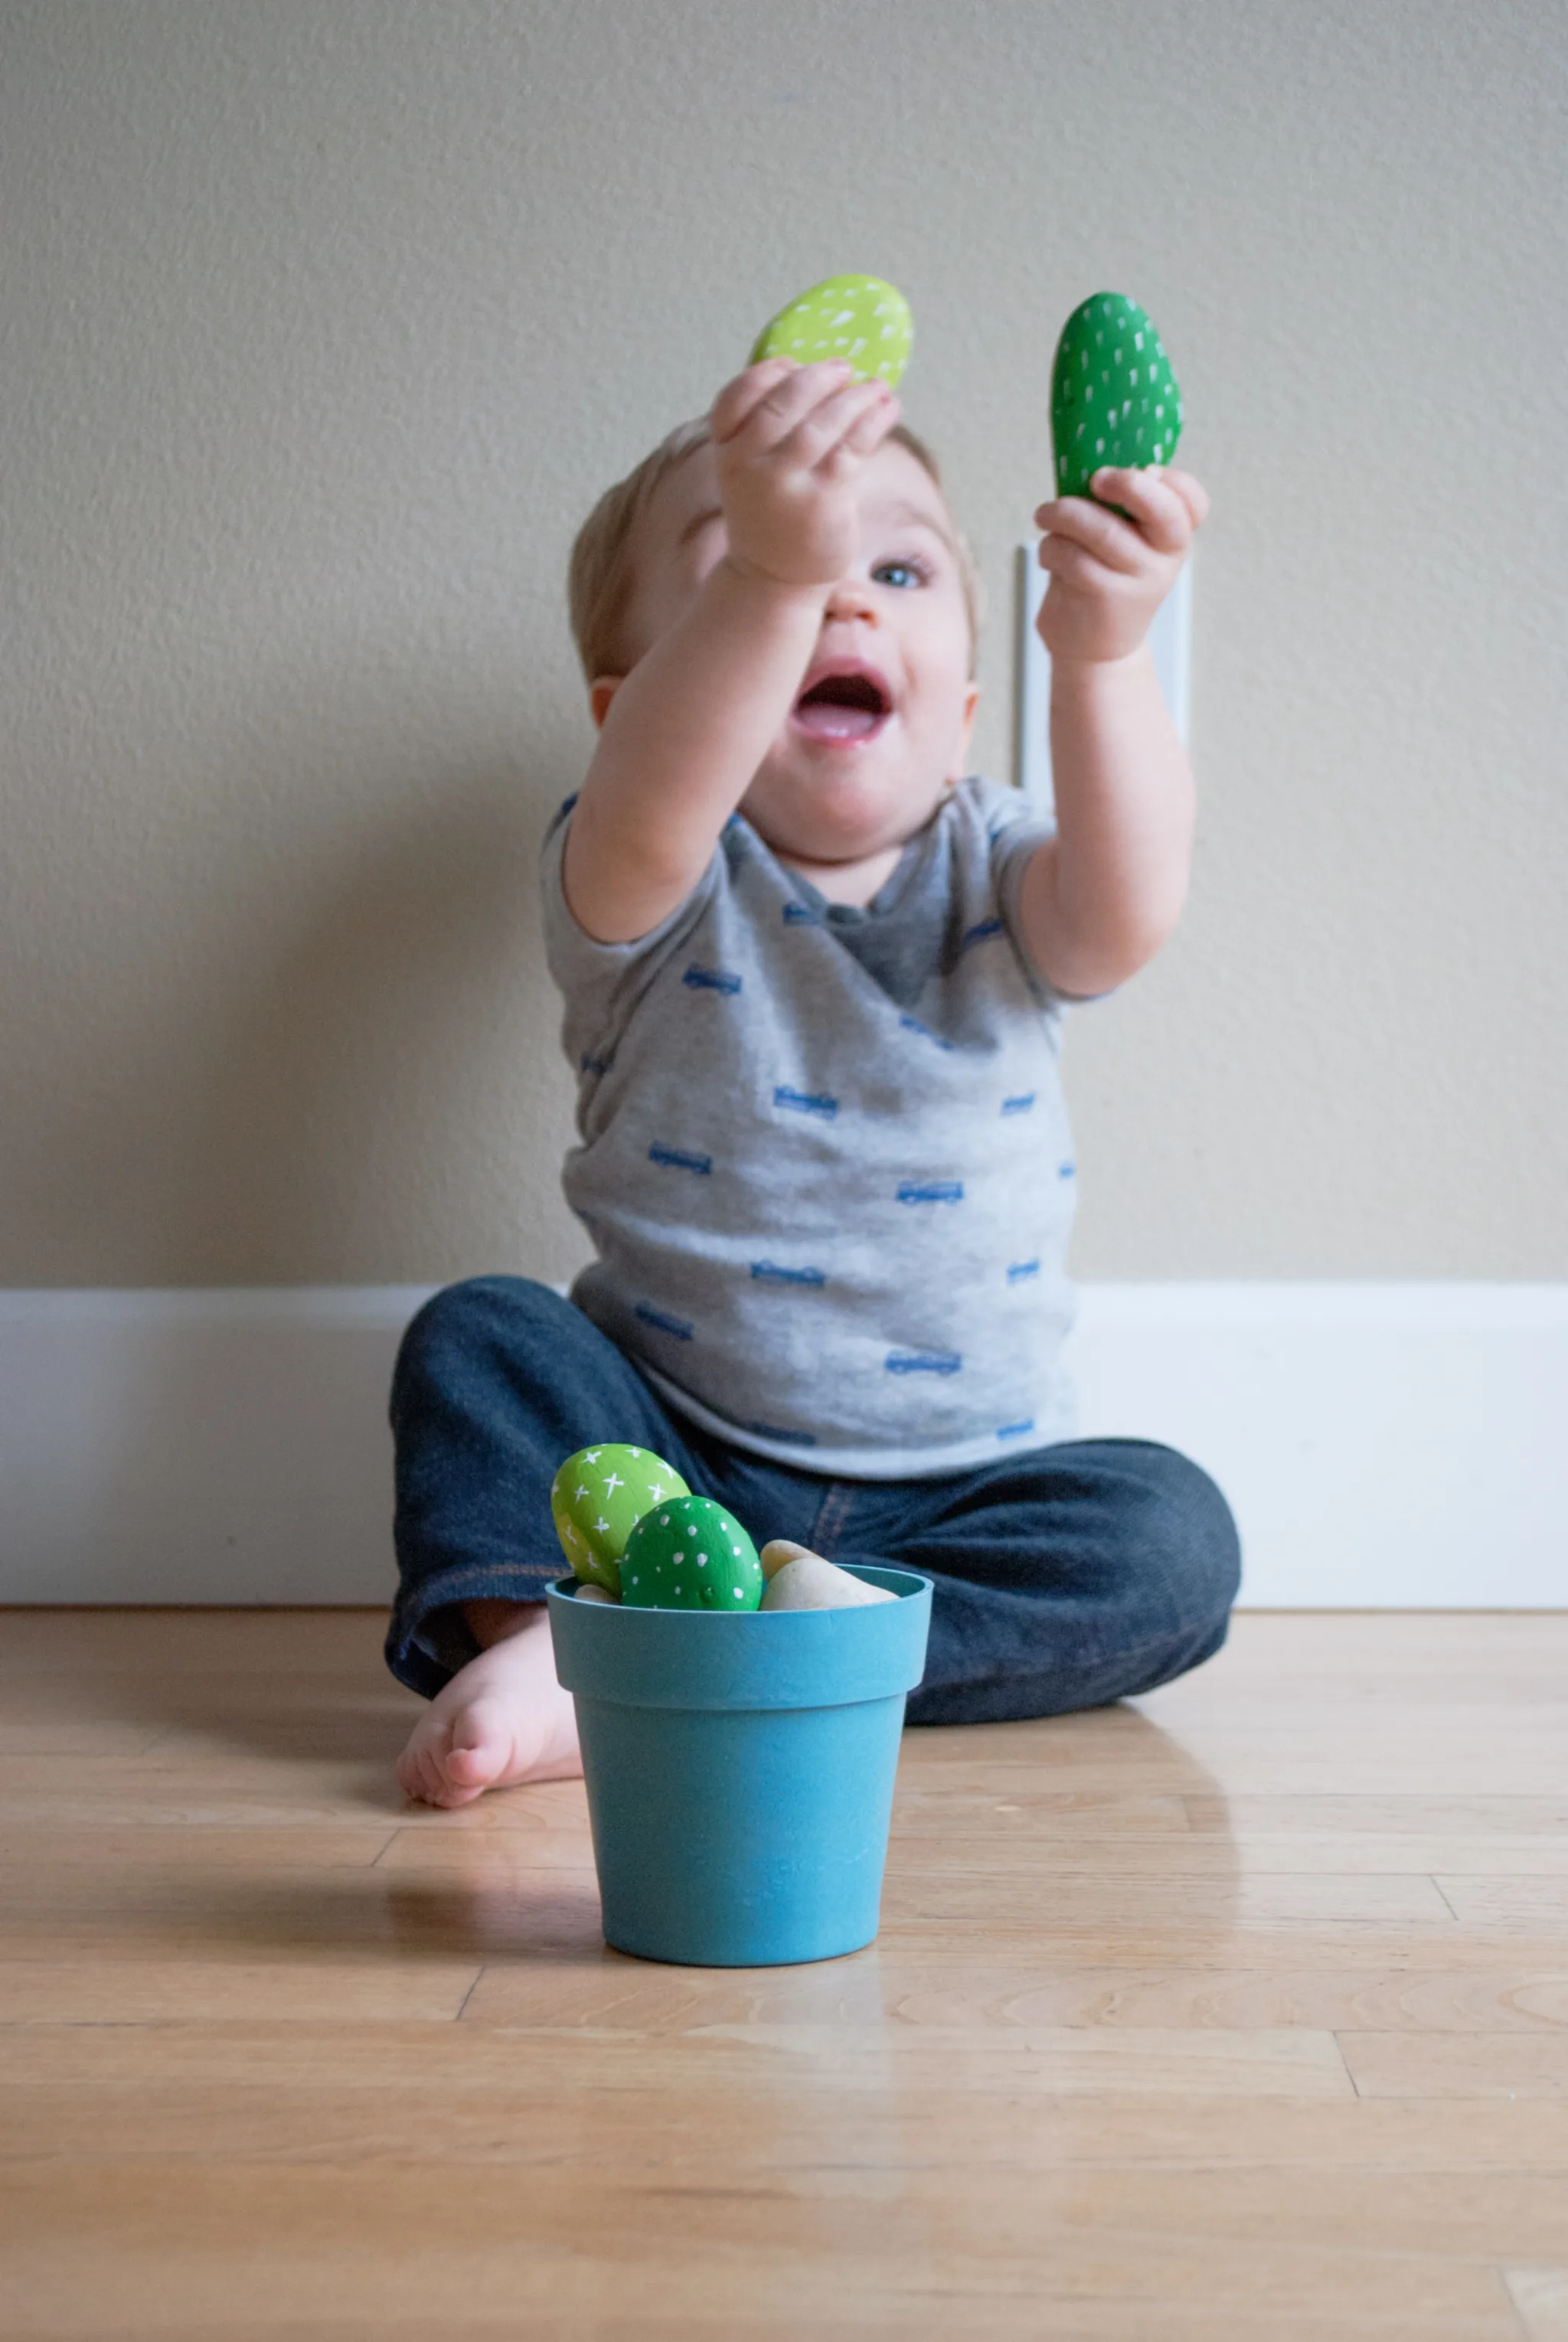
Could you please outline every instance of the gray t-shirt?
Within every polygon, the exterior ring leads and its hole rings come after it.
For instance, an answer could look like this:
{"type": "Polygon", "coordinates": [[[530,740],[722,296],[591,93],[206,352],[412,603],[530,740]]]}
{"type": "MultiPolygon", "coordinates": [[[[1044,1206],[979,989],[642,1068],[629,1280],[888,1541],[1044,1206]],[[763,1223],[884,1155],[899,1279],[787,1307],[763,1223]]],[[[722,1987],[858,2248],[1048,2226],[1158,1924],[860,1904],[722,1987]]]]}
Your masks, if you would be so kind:
{"type": "Polygon", "coordinates": [[[565,905],[560,876],[571,802],[555,816],[543,855],[547,957],[565,1001],[563,1044],[579,1076],[578,1145],[566,1156],[563,1187],[599,1254],[575,1281],[572,1297],[680,1412],[742,1448],[830,1476],[889,1479],[947,1472],[1072,1436],[1072,1396],[1059,1354],[1073,1312],[1064,1260],[1074,1204],[1074,1160],[1058,1076],[1062,998],[1030,968],[1020,943],[1016,899],[1028,857],[1049,828],[1017,792],[973,777],[950,791],[867,910],[832,906],[734,816],[694,892],[658,927],[632,945],[599,945],[583,933],[565,905]]]}

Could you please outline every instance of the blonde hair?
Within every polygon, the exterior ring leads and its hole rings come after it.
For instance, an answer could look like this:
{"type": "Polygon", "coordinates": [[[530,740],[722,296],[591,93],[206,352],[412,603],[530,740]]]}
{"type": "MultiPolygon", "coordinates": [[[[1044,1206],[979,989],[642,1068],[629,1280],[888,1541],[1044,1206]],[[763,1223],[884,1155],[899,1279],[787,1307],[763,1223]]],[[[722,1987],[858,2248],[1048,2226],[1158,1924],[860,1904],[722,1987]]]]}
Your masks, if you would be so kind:
{"type": "MultiPolygon", "coordinates": [[[[587,681],[625,673],[628,662],[622,633],[634,580],[634,548],[636,531],[662,484],[673,470],[712,437],[711,424],[703,418],[680,424],[624,478],[604,492],[578,533],[572,549],[568,580],[568,609],[574,639],[587,681]]],[[[974,674],[981,612],[981,586],[973,553],[956,526],[954,535],[970,636],[970,672],[974,674]]],[[[940,469],[932,451],[919,435],[901,421],[888,436],[914,455],[945,498],[940,469]]]]}

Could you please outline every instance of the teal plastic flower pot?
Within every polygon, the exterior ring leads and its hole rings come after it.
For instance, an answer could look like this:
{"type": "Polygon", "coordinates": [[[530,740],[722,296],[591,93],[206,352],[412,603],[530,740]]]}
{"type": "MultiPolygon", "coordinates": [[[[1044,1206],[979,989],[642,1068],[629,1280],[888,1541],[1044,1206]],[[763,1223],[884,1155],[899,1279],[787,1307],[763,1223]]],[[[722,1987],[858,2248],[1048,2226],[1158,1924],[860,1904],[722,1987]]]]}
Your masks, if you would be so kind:
{"type": "Polygon", "coordinates": [[[721,1615],[575,1602],[564,1579],[548,1597],[557,1676],[575,1699],[606,1941],[638,1957],[686,1965],[745,1967],[814,1961],[857,1950],[875,1937],[905,1696],[923,1676],[930,1615],[931,1581],[913,1572],[863,1566],[854,1573],[898,1595],[898,1601],[844,1609],[721,1615]]]}

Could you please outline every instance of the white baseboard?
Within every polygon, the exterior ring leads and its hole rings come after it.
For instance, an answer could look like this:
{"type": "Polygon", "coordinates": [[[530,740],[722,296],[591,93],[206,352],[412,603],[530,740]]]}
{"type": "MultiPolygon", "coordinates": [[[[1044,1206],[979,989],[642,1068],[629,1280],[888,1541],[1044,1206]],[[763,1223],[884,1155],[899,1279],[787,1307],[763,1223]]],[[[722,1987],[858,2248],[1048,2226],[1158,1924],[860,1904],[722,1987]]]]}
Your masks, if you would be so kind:
{"type": "MultiPolygon", "coordinates": [[[[1564,1607],[1568,1595],[1568,1286],[1249,1284],[1087,1286],[1074,1343],[1084,1434],[1144,1435],[1183,1448],[1215,1474],[1241,1519],[1246,1559],[1243,1601],[1259,1607],[1564,1607]]],[[[385,1400],[398,1336],[426,1287],[0,1292],[0,1603],[381,1604],[391,1596],[391,1456],[385,1400]]]]}

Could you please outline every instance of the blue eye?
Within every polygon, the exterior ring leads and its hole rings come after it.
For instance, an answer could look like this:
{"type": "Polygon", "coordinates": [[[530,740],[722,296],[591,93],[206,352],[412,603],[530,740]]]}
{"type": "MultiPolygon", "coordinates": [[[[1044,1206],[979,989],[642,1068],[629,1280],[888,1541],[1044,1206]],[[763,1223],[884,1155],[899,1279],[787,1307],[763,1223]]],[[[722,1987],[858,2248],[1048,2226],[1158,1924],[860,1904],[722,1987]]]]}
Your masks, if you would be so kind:
{"type": "Polygon", "coordinates": [[[928,583],[928,573],[923,564],[915,560],[896,559],[883,562],[875,565],[871,572],[873,582],[891,586],[899,590],[907,590],[928,583]]]}

